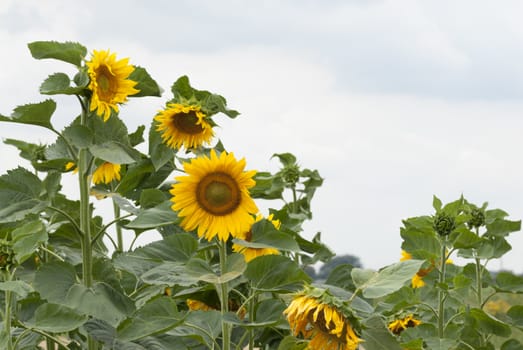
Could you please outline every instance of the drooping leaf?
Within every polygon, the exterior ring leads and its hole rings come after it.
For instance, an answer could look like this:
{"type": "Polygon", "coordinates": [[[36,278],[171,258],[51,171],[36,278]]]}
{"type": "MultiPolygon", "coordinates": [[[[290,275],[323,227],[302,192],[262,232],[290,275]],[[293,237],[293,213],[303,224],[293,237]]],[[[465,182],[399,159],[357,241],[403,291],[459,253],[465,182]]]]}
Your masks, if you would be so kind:
{"type": "Polygon", "coordinates": [[[142,308],[138,310],[129,318],[122,322],[118,328],[118,339],[125,341],[132,341],[169,330],[181,323],[183,319],[183,315],[178,312],[176,305],[173,299],[163,297],[159,297],[145,304],[142,308]]]}
{"type": "Polygon", "coordinates": [[[135,81],[139,83],[134,87],[140,91],[133,95],[128,96],[132,97],[155,96],[160,97],[162,93],[162,90],[155,80],[154,80],[144,68],[135,65],[134,70],[131,74],[128,79],[135,81]]]}
{"type": "Polygon", "coordinates": [[[48,238],[47,231],[43,223],[39,220],[37,220],[28,222],[12,231],[13,249],[16,259],[20,263],[22,263],[30,257],[31,257],[41,244],[47,242],[48,238]]]}
{"type": "Polygon", "coordinates": [[[51,118],[56,108],[56,102],[49,99],[39,103],[28,104],[16,107],[10,117],[0,115],[0,121],[12,122],[17,123],[35,125],[43,127],[48,129],[53,130],[53,127],[51,122],[51,118]]]}
{"type": "Polygon", "coordinates": [[[377,272],[372,273],[367,270],[363,270],[358,268],[354,268],[351,273],[353,277],[356,286],[361,289],[364,297],[369,298],[379,298],[391,293],[399,289],[408,281],[412,278],[423,264],[423,260],[406,260],[390,265],[377,272]]]}
{"type": "Polygon", "coordinates": [[[496,319],[480,309],[474,308],[469,311],[467,316],[468,320],[472,324],[474,328],[485,334],[492,334],[497,335],[503,337],[509,337],[511,334],[511,329],[509,325],[501,321],[496,319]]]}
{"type": "Polygon", "coordinates": [[[82,325],[88,320],[88,316],[78,312],[68,307],[62,305],[46,303],[38,307],[35,312],[34,322],[29,323],[30,327],[48,332],[55,333],[59,333],[71,331],[76,329],[82,325]]]}
{"type": "Polygon", "coordinates": [[[149,134],[149,140],[148,153],[155,170],[159,170],[163,166],[174,158],[174,150],[168,146],[164,143],[162,138],[160,132],[156,130],[156,122],[153,120],[150,127],[149,134]]]}
{"type": "Polygon", "coordinates": [[[14,170],[10,170],[4,175],[0,176],[0,202],[2,205],[0,208],[0,223],[21,220],[28,214],[35,214],[39,213],[45,209],[47,205],[46,201],[41,200],[40,196],[43,191],[43,185],[41,180],[34,174],[23,168],[20,167],[14,170]]]}
{"type": "Polygon", "coordinates": [[[0,282],[0,290],[3,291],[9,291],[13,292],[22,298],[24,298],[30,293],[34,291],[33,287],[27,283],[23,281],[19,280],[13,280],[15,281],[10,281],[0,282]]]}
{"type": "Polygon", "coordinates": [[[77,66],[81,66],[83,60],[87,53],[87,49],[81,44],[73,42],[66,42],[62,43],[54,41],[38,41],[27,44],[32,55],[35,59],[45,59],[50,58],[59,60],[73,64],[77,66]]]}
{"type": "Polygon", "coordinates": [[[195,279],[215,284],[221,284],[226,283],[235,279],[242,275],[246,268],[246,264],[243,255],[236,253],[234,253],[227,256],[227,264],[225,270],[219,273],[215,272],[211,266],[204,260],[200,259],[191,259],[186,266],[187,273],[195,278],[195,279]]]}
{"type": "Polygon", "coordinates": [[[293,261],[284,256],[274,255],[263,256],[258,257],[249,262],[244,273],[245,277],[251,280],[255,289],[267,291],[291,291],[296,290],[302,287],[304,283],[311,281],[310,277],[293,261]]]}

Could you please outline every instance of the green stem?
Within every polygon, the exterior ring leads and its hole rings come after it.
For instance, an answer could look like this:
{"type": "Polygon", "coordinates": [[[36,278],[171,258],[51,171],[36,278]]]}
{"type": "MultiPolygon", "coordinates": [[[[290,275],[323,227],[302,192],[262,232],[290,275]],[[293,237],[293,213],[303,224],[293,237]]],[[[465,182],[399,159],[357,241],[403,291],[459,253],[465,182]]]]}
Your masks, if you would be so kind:
{"type": "MultiPolygon", "coordinates": [[[[86,288],[91,288],[93,284],[93,266],[91,228],[91,216],[89,191],[90,181],[90,156],[87,149],[84,148],[79,150],[78,163],[78,173],[80,196],[80,230],[83,234],[82,247],[82,261],[83,283],[86,288]]],[[[86,125],[87,119],[87,105],[82,103],[81,125],[86,125]]],[[[91,336],[87,336],[88,350],[94,350],[98,349],[96,342],[91,336]]]]}
{"type": "MultiPolygon", "coordinates": [[[[254,294],[250,299],[248,305],[249,323],[254,323],[255,319],[254,318],[254,311],[256,303],[256,294],[254,294]]],[[[251,326],[248,331],[249,333],[249,345],[248,349],[251,350],[255,349],[254,348],[254,330],[251,326]]],[[[253,293],[252,283],[250,289],[251,293],[253,293]]]]}
{"type": "Polygon", "coordinates": [[[297,212],[297,200],[296,187],[294,184],[291,189],[292,189],[293,200],[292,211],[292,212],[296,214],[297,212]]]}
{"type": "MultiPolygon", "coordinates": [[[[6,289],[5,294],[5,301],[4,324],[4,331],[7,338],[7,350],[13,350],[12,338],[11,333],[11,312],[12,296],[12,292],[6,289]]],[[[10,281],[12,279],[12,275],[9,271],[5,271],[4,277],[6,281],[10,281]]]]}
{"type": "Polygon", "coordinates": [[[445,282],[446,264],[446,243],[449,236],[444,236],[444,240],[441,245],[440,264],[440,268],[438,292],[438,335],[440,339],[444,338],[445,319],[444,314],[444,304],[445,298],[444,291],[442,287],[445,282]]]}
{"type": "Polygon", "coordinates": [[[51,339],[47,338],[46,341],[46,350],[55,350],[56,346],[55,348],[55,342],[51,339]]]}
{"type": "MultiPolygon", "coordinates": [[[[477,257],[477,253],[474,249],[473,254],[474,254],[476,279],[477,299],[478,308],[482,308],[483,304],[482,287],[482,267],[480,258],[477,257]]],[[[480,345],[483,346],[484,344],[484,338],[483,334],[481,334],[480,341],[480,345]]],[[[476,228],[476,235],[480,236],[479,235],[479,228],[476,228]]]]}
{"type": "Polygon", "coordinates": [[[120,208],[114,200],[113,201],[113,208],[115,220],[115,225],[117,240],[117,247],[116,251],[119,252],[123,252],[124,250],[123,235],[121,226],[118,220],[117,222],[116,219],[120,218],[120,208]]]}
{"type": "MultiPolygon", "coordinates": [[[[223,283],[220,283],[220,298],[221,302],[222,328],[222,350],[230,350],[230,341],[231,331],[230,326],[223,318],[228,311],[228,302],[229,298],[228,283],[227,282],[223,283]]],[[[226,272],[227,258],[227,249],[226,242],[219,241],[218,244],[219,249],[220,267],[220,271],[222,275],[226,272]]]]}

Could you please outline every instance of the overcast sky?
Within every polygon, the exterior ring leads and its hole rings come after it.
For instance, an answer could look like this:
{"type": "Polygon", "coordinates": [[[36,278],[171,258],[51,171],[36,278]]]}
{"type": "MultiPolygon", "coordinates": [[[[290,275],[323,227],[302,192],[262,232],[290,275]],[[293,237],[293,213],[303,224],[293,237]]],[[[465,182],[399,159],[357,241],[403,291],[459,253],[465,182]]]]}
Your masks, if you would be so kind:
{"type": "MultiPolygon", "coordinates": [[[[307,238],[321,230],[323,239],[337,254],[352,254],[360,258],[365,267],[378,268],[397,261],[400,255],[399,229],[403,218],[434,213],[431,206],[434,193],[447,203],[462,195],[479,205],[488,200],[490,208],[503,208],[514,221],[523,218],[523,26],[521,20],[523,1],[493,1],[339,0],[237,1],[189,0],[138,1],[0,0],[0,113],[9,115],[15,106],[46,99],[37,92],[42,79],[57,71],[73,72],[66,63],[33,60],[26,43],[39,40],[78,41],[91,50],[111,49],[121,57],[131,57],[131,63],[145,67],[166,91],[161,98],[135,99],[122,108],[121,116],[133,130],[137,125],[149,125],[154,114],[171,98],[170,85],[181,75],[188,74],[194,87],[219,93],[227,98],[229,107],[243,113],[233,122],[223,115],[214,118],[221,127],[217,132],[229,151],[247,159],[248,169],[276,170],[279,162],[270,159],[273,153],[293,152],[303,167],[319,170],[325,181],[313,203],[314,219],[305,226],[307,238]]],[[[54,136],[33,127],[3,124],[0,129],[1,138],[18,138],[32,142],[52,142],[54,136]]],[[[514,249],[500,262],[494,262],[489,266],[523,272],[523,232],[517,232],[509,240],[514,249]]],[[[74,97],[57,97],[60,106],[52,119],[60,129],[79,112],[74,97]]],[[[0,143],[0,173],[22,164],[14,148],[0,143]]],[[[143,239],[156,239],[153,234],[143,239]]]]}

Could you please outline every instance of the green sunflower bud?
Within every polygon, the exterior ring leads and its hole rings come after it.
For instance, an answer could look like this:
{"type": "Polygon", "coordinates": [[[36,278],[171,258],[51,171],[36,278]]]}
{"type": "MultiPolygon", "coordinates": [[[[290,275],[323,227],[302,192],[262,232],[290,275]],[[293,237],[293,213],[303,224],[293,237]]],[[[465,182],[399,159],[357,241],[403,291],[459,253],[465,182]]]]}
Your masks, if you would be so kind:
{"type": "Polygon", "coordinates": [[[11,247],[6,241],[2,240],[0,240],[0,270],[10,270],[11,266],[13,266],[15,263],[14,257],[14,253],[11,247]]]}
{"type": "Polygon", "coordinates": [[[455,218],[445,213],[441,212],[442,213],[437,213],[433,221],[433,227],[436,232],[441,236],[446,236],[450,234],[455,228],[456,227],[455,218]]]}
{"type": "Polygon", "coordinates": [[[299,180],[300,174],[300,170],[298,165],[296,164],[292,164],[284,167],[281,171],[281,175],[286,184],[291,185],[295,185],[299,180]]]}
{"type": "Polygon", "coordinates": [[[485,223],[485,214],[483,210],[476,208],[475,208],[470,211],[471,218],[467,223],[470,228],[479,228],[479,227],[484,225],[485,223]]]}

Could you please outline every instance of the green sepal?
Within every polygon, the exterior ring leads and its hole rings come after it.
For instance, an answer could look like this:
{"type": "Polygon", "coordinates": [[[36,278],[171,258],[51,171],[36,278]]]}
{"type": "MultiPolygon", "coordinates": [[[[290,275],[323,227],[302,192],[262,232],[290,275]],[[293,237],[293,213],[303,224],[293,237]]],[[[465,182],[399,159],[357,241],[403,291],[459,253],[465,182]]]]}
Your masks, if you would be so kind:
{"type": "Polygon", "coordinates": [[[28,44],[28,46],[32,56],[36,59],[48,59],[48,58],[60,60],[80,67],[87,53],[87,49],[81,44],[74,42],[64,42],[62,43],[54,41],[36,41],[28,44]]]}

